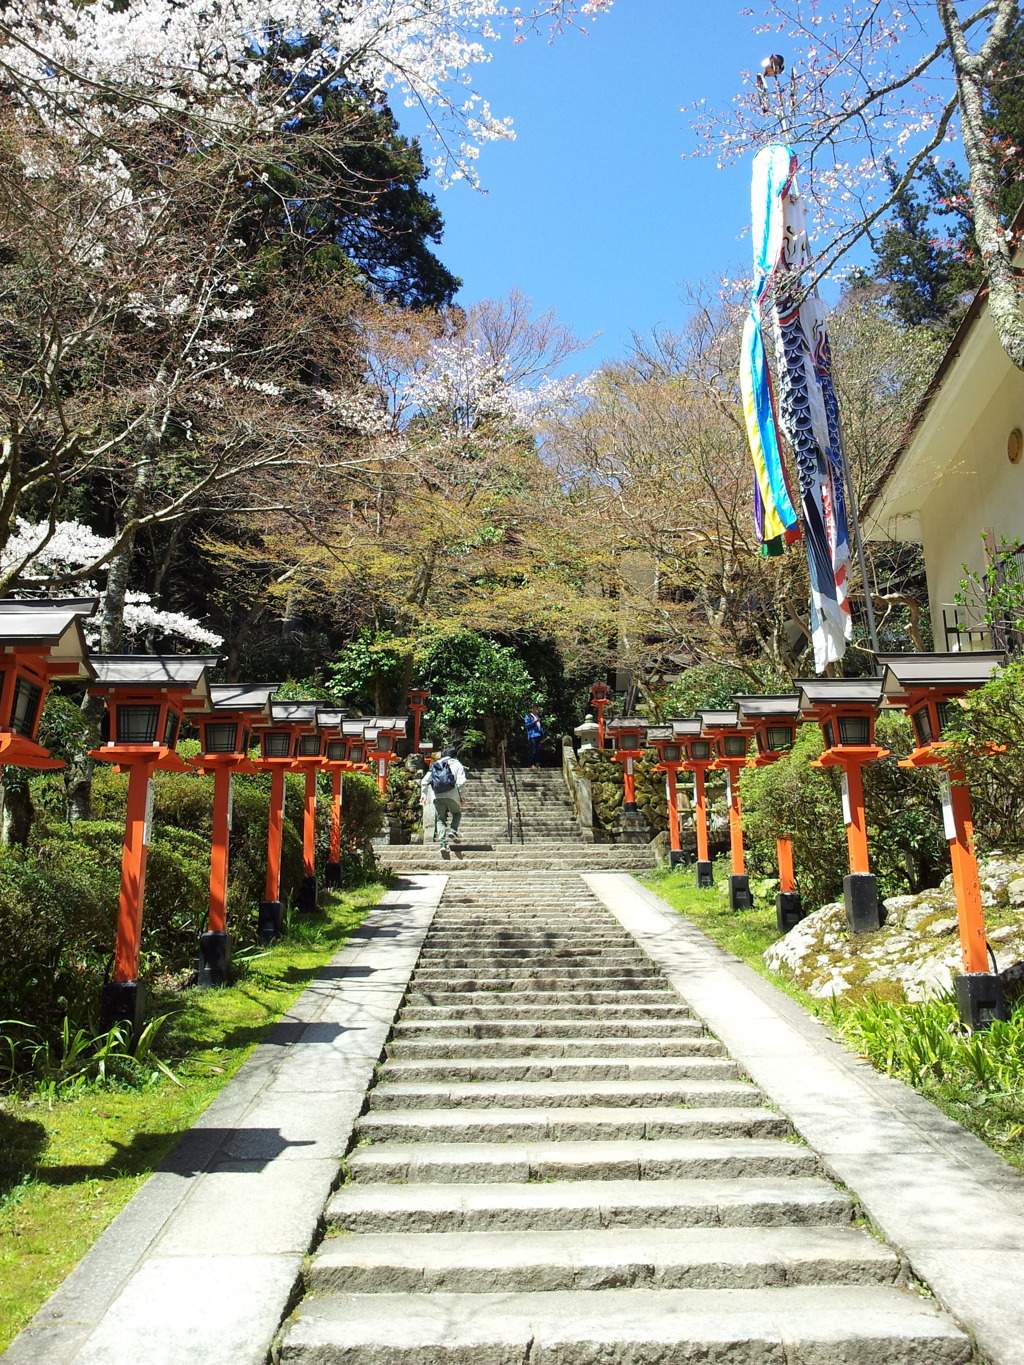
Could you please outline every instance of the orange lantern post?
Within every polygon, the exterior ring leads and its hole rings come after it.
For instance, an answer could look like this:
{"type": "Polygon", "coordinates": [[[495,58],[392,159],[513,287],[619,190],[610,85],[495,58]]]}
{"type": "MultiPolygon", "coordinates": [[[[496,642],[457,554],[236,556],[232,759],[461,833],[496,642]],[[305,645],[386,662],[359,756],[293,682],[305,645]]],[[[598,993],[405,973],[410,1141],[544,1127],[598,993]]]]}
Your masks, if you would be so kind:
{"type": "Polygon", "coordinates": [[[408,691],[408,709],[413,717],[413,735],[412,746],[414,752],[419,752],[421,747],[421,724],[423,715],[427,708],[427,703],[432,695],[428,688],[415,688],[408,691]]]}
{"type": "Polygon", "coordinates": [[[598,727],[598,748],[602,750],[605,746],[605,728],[604,713],[610,699],[611,693],[607,683],[598,681],[592,684],[590,691],[592,708],[596,711],[598,727]]]}
{"type": "Polygon", "coordinates": [[[201,771],[214,776],[214,791],[208,920],[205,931],[201,934],[197,968],[198,986],[203,989],[226,983],[230,979],[232,945],[227,924],[227,901],[233,777],[236,772],[257,772],[256,766],[247,758],[253,727],[269,718],[269,700],[280,684],[214,684],[210,686],[211,713],[198,721],[202,750],[194,764],[201,771]]]}
{"type": "Polygon", "coordinates": [[[841,772],[843,812],[848,844],[849,875],[844,878],[844,899],[847,922],[853,934],[879,930],[884,920],[878,896],[876,879],[870,870],[862,776],[863,767],[888,755],[889,751],[874,744],[874,728],[882,693],[882,679],[874,678],[822,678],[799,681],[801,714],[806,719],[818,721],[822,731],[825,751],[813,765],[820,767],[838,766],[841,772]]]}
{"type": "Polygon", "coordinates": [[[378,787],[382,796],[386,796],[387,788],[387,766],[399,758],[397,747],[406,736],[407,724],[407,716],[399,717],[375,717],[368,721],[364,733],[365,739],[368,745],[367,758],[375,764],[378,787]]]}
{"type": "Polygon", "coordinates": [[[317,724],[321,734],[322,768],[330,774],[331,792],[328,857],[324,872],[324,886],[333,890],[341,885],[341,815],[343,795],[343,773],[347,766],[347,744],[342,735],[342,724],[346,713],[340,710],[321,709],[317,717],[317,724]]]}
{"type": "Polygon", "coordinates": [[[644,722],[631,718],[621,718],[609,722],[607,732],[612,739],[614,761],[621,763],[623,770],[623,805],[616,822],[621,840],[630,843],[645,843],[649,841],[650,829],[646,819],[638,810],[635,797],[635,785],[634,764],[642,757],[647,727],[644,722]]]}
{"type": "Polygon", "coordinates": [[[726,771],[729,821],[731,868],[729,883],[731,908],[735,910],[752,908],[753,903],[745,867],[741,803],[738,780],[740,771],[747,765],[748,736],[739,730],[738,713],[734,710],[699,710],[703,735],[712,741],[716,755],[712,768],[726,771]]]}
{"type": "Polygon", "coordinates": [[[254,763],[255,768],[271,773],[268,821],[267,865],[263,897],[258,906],[257,935],[261,944],[267,945],[283,932],[284,917],[280,894],[280,883],[283,831],[286,796],[286,775],[294,769],[291,757],[292,735],[288,727],[274,724],[272,719],[270,725],[261,729],[259,735],[261,755],[254,763]]]}
{"type": "Polygon", "coordinates": [[[909,714],[918,746],[899,766],[911,768],[931,766],[940,769],[945,834],[949,843],[953,881],[957,904],[963,973],[954,979],[961,1020],[977,1031],[995,1020],[1008,1018],[1000,974],[991,970],[973,835],[973,818],[969,791],[963,771],[950,765],[944,733],[955,727],[957,700],[986,682],[1006,663],[1006,655],[998,651],[954,653],[880,654],[874,656],[883,669],[883,690],[889,701],[909,714]]]}
{"type": "Polygon", "coordinates": [[[303,856],[304,876],[299,892],[296,908],[299,913],[315,913],[318,908],[318,890],[316,872],[316,816],[318,776],[322,766],[323,739],[317,728],[317,717],[320,709],[332,709],[327,701],[272,702],[272,717],[275,725],[286,724],[292,732],[292,757],[294,770],[305,773],[303,824],[303,856]]]}
{"type": "Polygon", "coordinates": [[[91,660],[97,678],[88,691],[105,698],[109,728],[103,745],[89,754],[96,760],[112,764],[118,772],[129,774],[126,821],[112,979],[104,988],[101,1005],[101,1020],[106,1026],[123,1019],[138,1028],[144,1012],[144,989],[138,981],[145,883],[153,799],[152,777],[155,771],[187,772],[190,768],[175,751],[181,723],[186,714],[208,709],[211,702],[206,673],[220,662],[218,656],[97,656],[91,660]]]}
{"type": "Polygon", "coordinates": [[[674,869],[683,859],[681,844],[677,795],[677,774],[685,758],[685,751],[680,740],[676,738],[673,726],[669,725],[660,727],[651,727],[647,733],[647,742],[658,754],[658,768],[666,774],[666,794],[670,845],[669,858],[670,869],[674,869]]]}
{"type": "MultiPolygon", "coordinates": [[[[800,715],[800,696],[796,693],[769,696],[734,695],[740,728],[755,736],[756,752],[750,761],[754,767],[767,766],[777,761],[793,748],[800,715]]],[[[776,843],[779,878],[779,890],[776,897],[776,915],[778,931],[784,934],[805,917],[800,894],[796,886],[792,838],[782,837],[776,843]]]]}
{"type": "Polygon", "coordinates": [[[694,774],[694,801],[696,848],[696,884],[698,888],[709,888],[714,885],[713,866],[710,856],[709,847],[706,793],[706,771],[712,765],[714,758],[711,741],[702,737],[702,721],[698,718],[685,718],[672,721],[673,734],[683,745],[685,758],[680,770],[694,774]]]}

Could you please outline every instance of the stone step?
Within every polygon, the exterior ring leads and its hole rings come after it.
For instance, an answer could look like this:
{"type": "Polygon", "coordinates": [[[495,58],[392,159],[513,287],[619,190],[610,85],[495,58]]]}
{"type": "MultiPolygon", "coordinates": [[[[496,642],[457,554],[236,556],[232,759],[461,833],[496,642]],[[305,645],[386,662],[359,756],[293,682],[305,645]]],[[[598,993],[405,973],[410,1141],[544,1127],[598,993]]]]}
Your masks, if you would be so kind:
{"type": "Polygon", "coordinates": [[[535,1004],[517,1001],[513,1004],[498,1003],[488,1000],[482,1003],[461,1006],[449,1005],[406,1005],[399,1016],[400,1020],[408,1023],[440,1021],[466,1022],[488,1021],[528,1026],[533,1019],[546,1022],[579,1021],[589,1026],[593,1021],[622,1022],[655,1022],[666,1023],[692,1019],[690,1009],[676,997],[667,1003],[663,1001],[653,1004],[589,1004],[576,1002],[535,1004]]]}
{"type": "Polygon", "coordinates": [[[373,1142],[511,1142],[678,1139],[781,1138],[791,1133],[787,1119],[767,1109],[646,1107],[642,1108],[591,1107],[477,1110],[473,1109],[374,1109],[363,1115],[355,1125],[360,1138],[373,1142]]]}
{"type": "Polygon", "coordinates": [[[550,991],[569,990],[576,986],[623,990],[635,985],[639,989],[657,989],[664,983],[664,977],[648,968],[603,968],[575,970],[569,967],[553,969],[550,974],[536,972],[533,968],[525,967],[518,969],[506,969],[501,975],[481,976],[444,972],[430,968],[414,971],[411,982],[412,989],[427,990],[438,988],[459,991],[550,991]]]}
{"type": "Polygon", "coordinates": [[[612,1289],[599,1293],[581,1291],[513,1294],[330,1294],[309,1296],[283,1333],[280,1365],[427,1365],[431,1362],[489,1365],[582,1365],[586,1362],[634,1362],[638,1365],[708,1361],[755,1365],[786,1361],[794,1365],[823,1365],[851,1361],[863,1365],[961,1365],[971,1358],[971,1342],[926,1299],[893,1287],[832,1285],[751,1289],[612,1289]]]}
{"type": "Polygon", "coordinates": [[[595,860],[583,852],[574,852],[554,857],[513,854],[506,858],[493,854],[468,854],[464,857],[451,851],[447,856],[438,849],[411,859],[395,859],[395,846],[386,846],[378,850],[378,861],[400,874],[433,873],[461,874],[466,871],[499,873],[506,870],[515,859],[516,865],[532,872],[551,872],[570,868],[582,871],[632,871],[652,869],[656,866],[656,856],[646,850],[636,853],[630,853],[613,860],[595,860]]]}
{"type": "Polygon", "coordinates": [[[646,965],[648,970],[655,971],[648,957],[638,950],[618,945],[608,945],[587,950],[568,944],[501,947],[491,943],[484,943],[469,952],[443,946],[425,948],[418,959],[418,968],[441,967],[476,971],[485,966],[511,968],[542,965],[578,967],[616,965],[646,965]]]}
{"type": "Polygon", "coordinates": [[[425,1040],[401,1038],[388,1045],[388,1056],[396,1060],[443,1059],[456,1056],[462,1059],[479,1058],[520,1058],[536,1056],[593,1057],[724,1056],[724,1048],[718,1040],[706,1036],[675,1038],[648,1037],[622,1038],[595,1038],[588,1036],[561,1039],[550,1036],[536,1038],[460,1039],[425,1040]]]}
{"type": "MultiPolygon", "coordinates": [[[[546,1010],[559,1005],[623,1005],[631,1003],[669,1006],[679,1000],[671,990],[580,990],[503,992],[504,996],[520,995],[524,997],[522,1004],[517,1001],[508,1007],[518,1010],[534,1005],[546,1010]]],[[[460,991],[411,989],[406,998],[406,1004],[420,1006],[435,1005],[468,1006],[495,1003],[496,991],[466,992],[460,991]]]]}
{"type": "Polygon", "coordinates": [[[616,1080],[478,1081],[419,1083],[392,1081],[376,1085],[369,1095],[370,1109],[459,1107],[470,1109],[556,1107],[660,1107],[671,1106],[748,1108],[763,1103],[763,1095],[748,1082],[733,1080],[682,1078],[671,1080],[616,1080]]]}
{"type": "Polygon", "coordinates": [[[892,1284],[900,1277],[900,1262],[892,1251],[861,1231],[839,1227],[732,1228],[612,1228],[570,1231],[368,1234],[329,1237],[313,1259],[305,1280],[316,1293],[512,1293],[635,1288],[678,1289],[737,1289],[795,1285],[892,1284]]]}
{"type": "Polygon", "coordinates": [[[393,1035],[395,1041],[458,1039],[518,1038],[526,1040],[541,1040],[545,1038],[627,1039],[632,1038],[694,1038],[704,1036],[703,1025],[698,1021],[683,1017],[667,1019],[660,1018],[611,1020],[596,1018],[583,1020],[565,1019],[503,1020],[499,1021],[443,1019],[408,1019],[402,1016],[395,1025],[393,1035]]]}
{"type": "Polygon", "coordinates": [[[487,1184],[350,1184],[335,1192],[328,1204],[325,1221],[333,1231],[377,1233],[595,1229],[609,1227],[654,1228],[712,1227],[849,1226],[853,1210],[849,1198],[827,1181],[818,1179],[713,1179],[640,1181],[564,1181],[487,1184]]]}
{"type": "Polygon", "coordinates": [[[816,1154],[792,1141],[769,1139],[668,1139],[620,1140],[452,1143],[383,1142],[356,1148],[347,1159],[352,1183],[382,1182],[497,1183],[560,1180],[647,1180],[758,1177],[809,1177],[820,1173],[816,1154]]]}
{"type": "Polygon", "coordinates": [[[729,1057],[616,1058],[612,1057],[551,1057],[545,1056],[516,1059],[458,1058],[417,1061],[389,1060],[380,1067],[380,1080],[395,1083],[427,1083],[471,1081],[477,1082],[600,1081],[630,1080],[642,1083],[652,1080],[668,1080],[684,1078],[736,1079],[740,1073],[736,1063],[729,1057]]]}

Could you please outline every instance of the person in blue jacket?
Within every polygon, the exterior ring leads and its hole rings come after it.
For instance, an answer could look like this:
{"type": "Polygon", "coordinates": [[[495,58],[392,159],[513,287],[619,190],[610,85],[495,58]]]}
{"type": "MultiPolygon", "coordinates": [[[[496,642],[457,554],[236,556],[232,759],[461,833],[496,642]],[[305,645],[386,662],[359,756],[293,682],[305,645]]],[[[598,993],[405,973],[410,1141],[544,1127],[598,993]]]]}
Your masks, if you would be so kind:
{"type": "Polygon", "coordinates": [[[524,725],[526,734],[530,768],[536,770],[538,765],[539,748],[545,733],[537,705],[531,705],[524,717],[524,725]]]}

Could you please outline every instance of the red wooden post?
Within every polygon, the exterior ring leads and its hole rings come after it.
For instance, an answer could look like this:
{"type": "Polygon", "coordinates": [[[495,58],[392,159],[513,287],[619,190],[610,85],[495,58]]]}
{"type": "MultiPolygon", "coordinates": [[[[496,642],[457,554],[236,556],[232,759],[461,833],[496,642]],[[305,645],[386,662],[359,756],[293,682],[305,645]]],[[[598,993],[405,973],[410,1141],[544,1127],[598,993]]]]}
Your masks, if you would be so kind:
{"type": "Polygon", "coordinates": [[[227,898],[230,828],[230,811],[233,770],[229,765],[221,765],[215,769],[208,928],[212,933],[227,933],[227,898]]]}
{"type": "Polygon", "coordinates": [[[948,773],[950,811],[952,816],[952,828],[948,831],[953,881],[957,900],[962,959],[965,973],[987,973],[990,967],[984,917],[974,844],[973,818],[969,792],[964,774],[958,771],[948,773]]]}
{"type": "MultiPolygon", "coordinates": [[[[733,701],[737,708],[740,727],[754,736],[756,749],[750,760],[755,767],[769,766],[793,749],[800,712],[800,695],[795,693],[777,695],[735,695],[733,701]]],[[[804,917],[802,902],[796,886],[793,841],[786,836],[776,841],[779,888],[776,897],[776,915],[778,931],[784,934],[804,917]]]]}
{"type": "Polygon", "coordinates": [[[666,781],[670,850],[677,854],[681,852],[681,845],[677,796],[677,790],[676,765],[671,764],[666,766],[666,781]]]}
{"type": "Polygon", "coordinates": [[[341,815],[343,784],[343,775],[340,768],[336,768],[331,772],[332,790],[332,798],[330,832],[330,859],[332,863],[340,863],[341,843],[341,815]]]}
{"type": "Polygon", "coordinates": [[[702,724],[701,732],[714,745],[718,755],[712,767],[726,771],[727,781],[731,871],[729,881],[731,909],[750,909],[753,903],[745,870],[742,818],[738,775],[746,765],[749,737],[739,729],[739,716],[736,710],[703,710],[698,711],[702,724]]]}
{"type": "Polygon", "coordinates": [[[316,822],[317,768],[307,767],[305,778],[305,790],[303,832],[303,847],[304,875],[308,878],[315,878],[316,822]]]}
{"type": "Polygon", "coordinates": [[[283,835],[283,825],[286,791],[286,767],[276,766],[272,769],[268,829],[267,866],[264,895],[265,902],[279,902],[283,835]]]}
{"type": "Polygon", "coordinates": [[[776,841],[777,859],[779,874],[779,890],[781,894],[793,894],[796,890],[793,844],[792,840],[788,838],[781,838],[776,841]]]}
{"type": "Polygon", "coordinates": [[[152,758],[140,756],[138,760],[130,764],[125,829],[122,853],[121,877],[112,978],[113,983],[137,983],[139,974],[143,903],[148,851],[148,812],[153,771],[159,755],[155,753],[152,758]]]}
{"type": "Polygon", "coordinates": [[[707,764],[693,765],[695,789],[696,827],[697,857],[699,863],[710,864],[705,777],[707,764]]]}

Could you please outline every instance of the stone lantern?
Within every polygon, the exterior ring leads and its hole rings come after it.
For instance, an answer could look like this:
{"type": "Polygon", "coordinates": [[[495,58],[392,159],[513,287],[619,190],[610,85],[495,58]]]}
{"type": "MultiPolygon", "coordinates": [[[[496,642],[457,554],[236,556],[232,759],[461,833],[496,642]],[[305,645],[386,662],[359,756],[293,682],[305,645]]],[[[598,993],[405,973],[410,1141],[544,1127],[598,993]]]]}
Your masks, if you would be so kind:
{"type": "Polygon", "coordinates": [[[976,1030],[1007,1016],[1000,976],[991,971],[973,836],[973,817],[965,773],[948,762],[946,732],[956,728],[958,699],[989,681],[1007,661],[1001,652],[962,652],[958,653],[876,654],[876,658],[883,671],[883,691],[889,703],[909,713],[918,745],[899,766],[912,768],[932,766],[939,770],[945,834],[949,843],[952,874],[957,904],[963,973],[955,978],[958,1007],[962,1020],[976,1030]]]}
{"type": "Polygon", "coordinates": [[[838,766],[841,773],[843,813],[848,845],[849,875],[844,878],[844,898],[847,921],[853,933],[869,932],[881,928],[882,918],[876,879],[870,870],[863,791],[862,770],[865,765],[887,756],[889,751],[874,744],[874,729],[882,694],[882,679],[872,678],[820,678],[812,680],[799,680],[801,713],[805,719],[818,721],[826,749],[813,766],[838,766]]]}
{"type": "MultiPolygon", "coordinates": [[[[754,767],[769,766],[793,748],[800,719],[800,697],[798,693],[769,696],[736,695],[732,699],[737,709],[740,728],[753,735],[756,751],[750,761],[754,767]]],[[[777,840],[777,857],[779,876],[779,889],[776,899],[776,916],[779,933],[786,933],[805,916],[795,879],[792,838],[785,837],[777,840]]]]}
{"type": "Polygon", "coordinates": [[[729,821],[731,868],[729,883],[731,909],[750,909],[753,903],[746,874],[743,841],[742,814],[738,779],[740,771],[748,764],[749,735],[740,730],[737,710],[700,709],[698,713],[702,723],[702,733],[714,745],[715,759],[712,768],[726,771],[729,821]]]}
{"type": "Polygon", "coordinates": [[[647,733],[647,744],[656,750],[658,757],[658,768],[666,774],[666,792],[668,815],[670,849],[669,858],[670,868],[675,868],[682,860],[677,793],[677,774],[686,758],[686,752],[681,738],[677,737],[671,723],[665,726],[651,727],[647,733]]]}
{"type": "Polygon", "coordinates": [[[694,773],[694,800],[697,855],[696,866],[696,883],[698,888],[709,888],[714,885],[713,870],[709,849],[706,791],[706,772],[715,760],[712,741],[702,736],[702,723],[699,717],[673,720],[672,725],[674,735],[683,745],[686,760],[681,766],[682,770],[694,773]]]}
{"type": "Polygon", "coordinates": [[[209,713],[195,720],[200,733],[201,753],[194,765],[201,771],[214,776],[209,908],[207,927],[200,937],[197,977],[200,988],[224,984],[230,973],[231,943],[226,920],[233,777],[235,773],[258,771],[246,755],[254,739],[253,728],[268,719],[270,698],[280,684],[211,684],[209,713]]]}
{"type": "Polygon", "coordinates": [[[623,765],[623,807],[616,822],[623,842],[644,843],[649,841],[650,830],[646,820],[638,810],[635,798],[634,763],[642,757],[647,727],[644,722],[631,718],[621,718],[609,722],[607,732],[611,738],[613,747],[613,759],[623,765]]]}
{"type": "Polygon", "coordinates": [[[573,732],[579,741],[579,749],[580,753],[597,750],[601,745],[601,737],[600,728],[595,721],[592,713],[587,713],[585,720],[580,726],[574,728],[573,732]]]}
{"type": "Polygon", "coordinates": [[[96,680],[87,690],[105,699],[108,719],[108,738],[90,756],[129,774],[129,780],[113,970],[102,996],[101,1017],[105,1026],[123,1019],[138,1028],[144,1014],[144,991],[138,980],[145,878],[152,816],[153,774],[156,770],[184,772],[190,770],[175,750],[183,717],[209,708],[211,702],[207,673],[220,662],[219,656],[191,656],[95,655],[91,661],[96,680]]]}
{"type": "Polygon", "coordinates": [[[64,761],[54,758],[36,739],[43,706],[54,678],[87,679],[95,678],[82,628],[82,618],[90,616],[96,609],[97,599],[54,599],[37,601],[0,600],[0,765],[39,770],[62,768],[64,761]]]}

